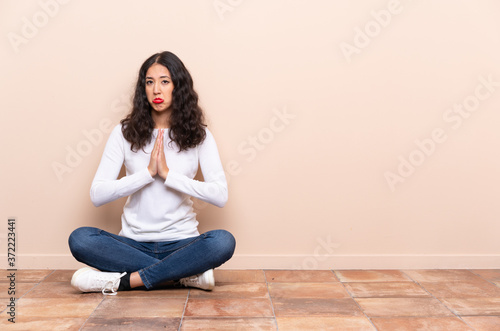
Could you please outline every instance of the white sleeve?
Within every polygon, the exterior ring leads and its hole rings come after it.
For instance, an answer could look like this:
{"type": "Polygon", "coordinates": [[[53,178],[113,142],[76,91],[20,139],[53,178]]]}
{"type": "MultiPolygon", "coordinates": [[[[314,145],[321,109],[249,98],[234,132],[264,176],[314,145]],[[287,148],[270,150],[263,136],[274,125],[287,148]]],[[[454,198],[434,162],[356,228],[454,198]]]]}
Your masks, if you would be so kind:
{"type": "Polygon", "coordinates": [[[169,171],[165,183],[166,186],[174,189],[219,207],[223,207],[226,203],[228,198],[228,189],[225,174],[220,159],[217,146],[214,137],[207,128],[205,140],[197,147],[199,152],[199,161],[204,181],[198,181],[190,178],[182,174],[173,171],[169,171]]]}
{"type": "Polygon", "coordinates": [[[137,191],[149,183],[154,181],[147,168],[131,175],[125,176],[118,180],[117,179],[124,161],[124,138],[121,131],[121,125],[117,125],[113,130],[108,140],[99,166],[91,186],[90,195],[92,203],[97,207],[123,197],[128,196],[137,191]]]}

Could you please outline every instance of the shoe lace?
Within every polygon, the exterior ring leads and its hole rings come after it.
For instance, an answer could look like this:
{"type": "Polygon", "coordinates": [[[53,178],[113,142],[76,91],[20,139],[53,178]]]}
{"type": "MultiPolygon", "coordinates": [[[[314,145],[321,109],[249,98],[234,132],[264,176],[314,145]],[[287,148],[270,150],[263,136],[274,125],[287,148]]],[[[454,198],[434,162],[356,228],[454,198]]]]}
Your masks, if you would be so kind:
{"type": "Polygon", "coordinates": [[[180,282],[181,284],[186,286],[193,283],[197,283],[198,281],[199,275],[192,275],[194,276],[187,277],[180,280],[180,282]]]}
{"type": "Polygon", "coordinates": [[[118,277],[113,280],[110,280],[105,283],[102,289],[102,294],[105,295],[116,295],[117,293],[115,290],[115,286],[117,289],[118,285],[118,284],[121,278],[122,277],[128,273],[126,272],[123,273],[118,276],[118,277]]]}

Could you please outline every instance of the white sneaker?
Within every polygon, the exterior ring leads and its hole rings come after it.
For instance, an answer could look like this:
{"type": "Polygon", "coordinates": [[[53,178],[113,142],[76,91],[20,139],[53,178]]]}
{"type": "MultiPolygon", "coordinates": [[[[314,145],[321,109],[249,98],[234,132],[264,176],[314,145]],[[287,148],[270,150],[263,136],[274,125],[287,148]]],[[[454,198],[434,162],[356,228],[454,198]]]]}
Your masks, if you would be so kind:
{"type": "Polygon", "coordinates": [[[84,267],[76,271],[72,277],[71,284],[75,288],[80,290],[83,292],[101,292],[105,295],[115,295],[120,283],[120,279],[126,274],[126,272],[122,273],[103,272],[92,269],[88,267],[84,267]]]}
{"type": "Polygon", "coordinates": [[[192,287],[199,288],[201,289],[210,291],[211,290],[215,287],[215,281],[213,271],[213,269],[210,269],[204,272],[204,273],[181,279],[180,278],[180,283],[183,285],[187,287],[192,287]]]}

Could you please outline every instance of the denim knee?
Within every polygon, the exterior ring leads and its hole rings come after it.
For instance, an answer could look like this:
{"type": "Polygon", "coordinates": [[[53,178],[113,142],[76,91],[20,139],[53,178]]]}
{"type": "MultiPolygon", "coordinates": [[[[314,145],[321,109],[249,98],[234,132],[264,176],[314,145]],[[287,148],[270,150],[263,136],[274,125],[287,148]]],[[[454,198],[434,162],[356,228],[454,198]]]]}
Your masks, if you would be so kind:
{"type": "Polygon", "coordinates": [[[86,246],[84,242],[89,240],[87,238],[91,235],[96,233],[99,229],[92,227],[82,227],[75,229],[70,235],[68,241],[69,246],[71,251],[73,255],[81,248],[86,246]]]}
{"type": "Polygon", "coordinates": [[[223,230],[214,230],[215,234],[216,244],[222,255],[226,261],[230,259],[232,256],[235,250],[236,242],[234,237],[229,231],[223,230]]]}

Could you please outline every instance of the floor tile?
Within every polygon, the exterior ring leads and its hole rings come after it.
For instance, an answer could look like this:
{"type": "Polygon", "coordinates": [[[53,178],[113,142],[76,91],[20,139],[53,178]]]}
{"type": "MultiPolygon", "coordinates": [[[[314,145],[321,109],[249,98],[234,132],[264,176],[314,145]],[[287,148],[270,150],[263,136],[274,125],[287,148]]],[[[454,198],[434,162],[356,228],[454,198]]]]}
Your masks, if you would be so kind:
{"type": "Polygon", "coordinates": [[[73,298],[77,300],[81,298],[98,298],[103,299],[103,294],[99,292],[100,293],[83,293],[71,286],[70,282],[45,282],[45,281],[38,284],[22,298],[73,298]]]}
{"type": "Polygon", "coordinates": [[[332,283],[304,283],[300,282],[298,283],[269,283],[269,292],[272,298],[331,298],[333,299],[350,298],[349,294],[342,285],[340,282],[332,283]]]}
{"type": "Polygon", "coordinates": [[[269,299],[257,299],[259,298],[251,299],[230,299],[190,298],[188,301],[184,316],[215,317],[272,317],[273,315],[272,308],[269,299]]]}
{"type": "Polygon", "coordinates": [[[216,283],[247,283],[260,282],[265,283],[266,281],[263,269],[255,270],[236,270],[214,269],[214,275],[216,283]]]}
{"type": "Polygon", "coordinates": [[[414,280],[418,282],[444,282],[467,281],[473,281],[481,278],[480,277],[467,270],[453,269],[433,269],[429,270],[426,269],[422,270],[404,270],[404,273],[414,280]]]}
{"type": "Polygon", "coordinates": [[[496,331],[500,330],[500,316],[464,316],[466,317],[462,317],[463,320],[478,331],[496,331]]]}
{"type": "Polygon", "coordinates": [[[134,317],[111,318],[95,317],[91,317],[85,324],[82,329],[83,331],[98,330],[108,331],[109,330],[172,330],[170,331],[178,330],[181,319],[179,318],[168,318],[160,317],[156,318],[134,317]]]}
{"type": "MultiPolygon", "coordinates": [[[[38,317],[47,318],[58,317],[62,318],[71,317],[88,317],[102,301],[102,298],[91,297],[87,298],[81,298],[77,300],[73,298],[22,298],[17,303],[16,312],[19,317],[27,316],[32,317],[38,317]]],[[[5,318],[5,311],[0,317],[1,318],[5,318]]]]}
{"type": "Polygon", "coordinates": [[[437,300],[433,298],[360,298],[356,300],[367,315],[371,317],[417,317],[424,316],[428,317],[443,316],[449,316],[453,314],[443,305],[437,300]]]}
{"type": "Polygon", "coordinates": [[[367,331],[376,330],[366,317],[329,317],[317,316],[315,317],[277,317],[278,327],[280,331],[294,330],[331,330],[354,331],[367,331]]]}
{"type": "Polygon", "coordinates": [[[65,318],[57,317],[50,318],[37,316],[38,317],[28,316],[20,316],[16,317],[15,323],[8,322],[2,315],[2,319],[0,321],[0,330],[24,330],[22,331],[30,330],[40,330],[63,331],[69,330],[70,331],[78,331],[81,327],[87,318],[87,317],[72,318],[70,317],[65,318]]]}
{"type": "Polygon", "coordinates": [[[430,297],[430,295],[419,285],[413,282],[361,282],[359,283],[343,283],[347,290],[351,293],[353,297],[359,298],[376,297],[430,297]]]}
{"type": "Polygon", "coordinates": [[[7,305],[11,302],[10,299],[11,298],[0,298],[0,312],[3,314],[0,314],[0,317],[2,317],[4,312],[7,308],[7,305]]]}
{"type": "Polygon", "coordinates": [[[416,318],[372,318],[372,321],[379,331],[451,331],[475,331],[457,317],[418,317],[416,318]]]}
{"type": "MultiPolygon", "coordinates": [[[[104,296],[100,293],[83,293],[71,287],[70,283],[74,270],[16,270],[16,324],[8,323],[7,308],[0,315],[0,330],[113,330],[117,329],[144,330],[185,330],[275,330],[352,330],[476,330],[500,330],[500,269],[460,270],[449,269],[419,270],[264,270],[215,270],[216,286],[213,291],[181,288],[170,283],[157,290],[140,290],[119,292],[116,296],[104,296]]],[[[7,270],[0,270],[0,306],[5,307],[11,297],[8,293],[10,283],[7,270]]]]}
{"type": "Polygon", "coordinates": [[[15,286],[11,286],[10,283],[0,283],[0,298],[9,298],[13,296],[16,298],[19,298],[26,294],[29,291],[35,287],[39,283],[16,283],[15,286]],[[12,291],[16,292],[14,293],[8,294],[12,291]]]}
{"type": "Polygon", "coordinates": [[[267,287],[265,283],[218,283],[212,291],[194,290],[190,291],[190,298],[258,298],[268,298],[269,296],[267,287]]]}
{"type": "Polygon", "coordinates": [[[335,270],[335,273],[341,282],[397,282],[412,281],[408,277],[398,270],[335,270]]]}
{"type": "Polygon", "coordinates": [[[201,331],[210,330],[232,331],[237,330],[277,330],[274,318],[213,318],[209,319],[205,318],[193,318],[187,317],[183,320],[181,330],[203,330],[201,331]]]}
{"type": "Polygon", "coordinates": [[[31,283],[35,282],[36,283],[41,281],[51,274],[54,270],[38,270],[40,269],[32,270],[18,270],[14,272],[3,269],[4,270],[0,270],[0,283],[10,282],[9,278],[7,278],[11,273],[15,273],[15,282],[18,283],[26,282],[31,283]]]}
{"type": "Polygon", "coordinates": [[[419,284],[437,298],[454,298],[477,297],[500,297],[500,288],[483,279],[478,279],[470,281],[442,282],[422,282],[419,284]]]}
{"type": "MultiPolygon", "coordinates": [[[[185,288],[160,288],[162,289],[146,290],[137,290],[139,289],[128,291],[122,291],[118,292],[116,296],[108,296],[109,299],[120,298],[125,298],[129,297],[136,298],[179,298],[186,299],[190,290],[191,289],[185,288]]],[[[198,291],[197,289],[193,291],[198,291]]]]}
{"type": "Polygon", "coordinates": [[[500,316],[500,298],[445,298],[441,300],[445,305],[451,309],[457,314],[462,316],[471,315],[496,315],[500,316]]]}
{"type": "Polygon", "coordinates": [[[273,304],[276,316],[283,317],[296,317],[301,316],[305,317],[316,316],[361,316],[362,313],[356,303],[351,299],[322,299],[300,298],[278,298],[273,300],[273,304]]]}
{"type": "Polygon", "coordinates": [[[338,282],[338,281],[332,271],[328,270],[265,270],[265,274],[267,282],[338,282]]]}
{"type": "Polygon", "coordinates": [[[499,282],[500,280],[500,269],[476,269],[470,271],[480,276],[485,279],[490,281],[499,282]]]}
{"type": "Polygon", "coordinates": [[[56,270],[43,280],[45,281],[43,282],[71,282],[71,279],[76,270],[56,270]]]}
{"type": "Polygon", "coordinates": [[[96,317],[111,318],[156,317],[181,317],[185,304],[186,300],[179,298],[138,298],[134,297],[118,298],[107,298],[107,297],[92,315],[96,317]]]}

